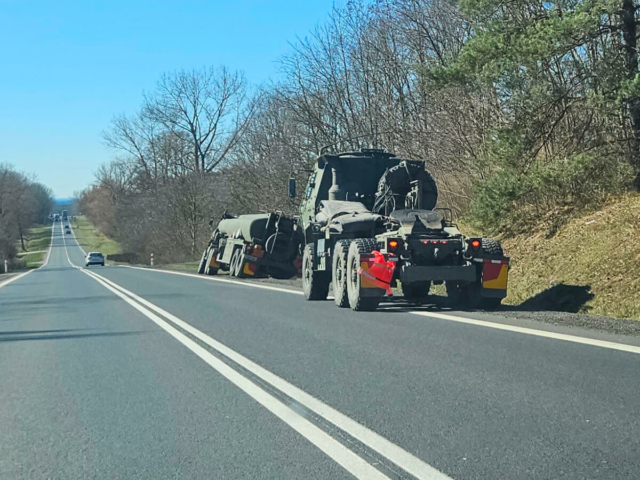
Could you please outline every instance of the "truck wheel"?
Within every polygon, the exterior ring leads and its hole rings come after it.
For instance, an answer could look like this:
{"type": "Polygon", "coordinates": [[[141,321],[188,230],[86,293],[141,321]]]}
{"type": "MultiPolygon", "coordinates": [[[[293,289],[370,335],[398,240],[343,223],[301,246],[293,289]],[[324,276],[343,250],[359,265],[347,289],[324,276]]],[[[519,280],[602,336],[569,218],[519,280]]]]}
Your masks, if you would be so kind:
{"type": "Polygon", "coordinates": [[[205,271],[209,257],[210,248],[208,247],[206,248],[204,252],[199,263],[198,274],[203,274],[205,271]]]}
{"type": "Polygon", "coordinates": [[[494,309],[500,306],[502,298],[490,298],[482,297],[482,289],[479,283],[450,282],[446,282],[447,294],[452,305],[457,306],[475,309],[494,309]]]}
{"type": "Polygon", "coordinates": [[[449,302],[452,306],[467,306],[469,297],[468,285],[463,282],[455,281],[445,281],[447,295],[449,302]]]}
{"type": "Polygon", "coordinates": [[[480,301],[479,306],[480,308],[488,310],[492,310],[497,308],[501,306],[502,298],[482,298],[480,301]]]}
{"type": "Polygon", "coordinates": [[[482,251],[490,256],[497,257],[503,257],[504,255],[500,242],[494,239],[486,238],[482,238],[482,251]]]}
{"type": "Polygon", "coordinates": [[[340,240],[335,244],[332,272],[332,281],[335,304],[342,308],[345,308],[349,306],[349,301],[347,287],[347,262],[350,243],[351,245],[352,240],[340,240]]]}
{"type": "Polygon", "coordinates": [[[217,253],[215,248],[210,248],[207,256],[205,262],[205,268],[204,270],[207,275],[216,275],[218,271],[218,268],[210,266],[211,262],[215,257],[217,253]]]}
{"type": "Polygon", "coordinates": [[[381,300],[384,291],[380,289],[379,295],[362,297],[361,281],[362,277],[357,272],[361,262],[362,255],[371,253],[377,246],[375,239],[356,239],[350,245],[347,260],[347,289],[350,308],[356,311],[372,311],[376,310],[381,300]]]}
{"type": "Polygon", "coordinates": [[[231,258],[229,271],[231,276],[238,277],[240,272],[239,271],[240,255],[241,257],[240,249],[236,248],[233,253],[231,258]]]}
{"type": "Polygon", "coordinates": [[[326,300],[328,294],[331,277],[330,272],[324,271],[313,271],[313,258],[315,254],[315,249],[313,244],[306,244],[303,255],[302,276],[303,291],[306,300],[326,300]]]}
{"type": "Polygon", "coordinates": [[[424,283],[407,285],[402,283],[402,291],[405,298],[408,302],[415,303],[425,303],[428,295],[431,284],[431,282],[426,282],[424,283]]]}

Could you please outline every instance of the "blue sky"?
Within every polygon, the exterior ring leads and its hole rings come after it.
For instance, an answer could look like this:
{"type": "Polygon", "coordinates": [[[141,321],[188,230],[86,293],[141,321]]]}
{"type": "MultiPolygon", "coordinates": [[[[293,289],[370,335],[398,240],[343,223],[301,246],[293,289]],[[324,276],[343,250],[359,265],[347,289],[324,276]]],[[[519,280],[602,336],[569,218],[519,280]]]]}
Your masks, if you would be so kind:
{"type": "Polygon", "coordinates": [[[333,5],[345,4],[340,0],[294,0],[165,1],[159,0],[57,1],[0,0],[0,162],[13,164],[19,170],[36,174],[39,180],[53,189],[56,196],[67,197],[91,183],[95,169],[115,154],[102,144],[101,132],[106,129],[114,114],[135,112],[140,105],[143,92],[152,90],[162,72],[213,65],[222,65],[244,71],[249,83],[258,84],[278,76],[278,58],[290,51],[289,42],[306,35],[317,25],[325,20],[333,5]]]}

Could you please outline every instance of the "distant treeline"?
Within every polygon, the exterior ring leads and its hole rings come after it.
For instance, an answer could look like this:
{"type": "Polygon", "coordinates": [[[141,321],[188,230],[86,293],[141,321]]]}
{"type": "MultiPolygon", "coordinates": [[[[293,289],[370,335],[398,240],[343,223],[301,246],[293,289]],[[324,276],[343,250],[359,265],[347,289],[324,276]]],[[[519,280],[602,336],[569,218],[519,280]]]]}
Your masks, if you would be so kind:
{"type": "Polygon", "coordinates": [[[598,206],[606,198],[640,183],[640,78],[638,74],[637,1],[505,2],[494,0],[382,0],[374,2],[355,0],[332,11],[326,22],[297,43],[281,61],[282,76],[275,84],[249,87],[241,74],[221,67],[168,73],[159,80],[155,91],[143,97],[141,110],[134,116],[117,116],[105,133],[105,140],[118,156],[98,172],[96,185],[82,193],[82,210],[104,231],[135,253],[155,253],[161,259],[176,261],[196,257],[209,235],[208,220],[227,210],[235,213],[280,210],[295,212],[297,206],[287,198],[286,180],[293,175],[303,186],[311,163],[322,147],[331,144],[334,151],[374,146],[386,148],[400,156],[424,159],[439,183],[441,206],[449,206],[487,230],[513,231],[539,220],[554,226],[570,209],[598,206]]]}
{"type": "Polygon", "coordinates": [[[34,225],[46,223],[54,205],[52,193],[50,189],[32,179],[25,174],[17,171],[12,166],[5,164],[0,164],[0,261],[8,260],[14,264],[19,249],[24,250],[28,249],[27,240],[28,228],[34,225]]]}

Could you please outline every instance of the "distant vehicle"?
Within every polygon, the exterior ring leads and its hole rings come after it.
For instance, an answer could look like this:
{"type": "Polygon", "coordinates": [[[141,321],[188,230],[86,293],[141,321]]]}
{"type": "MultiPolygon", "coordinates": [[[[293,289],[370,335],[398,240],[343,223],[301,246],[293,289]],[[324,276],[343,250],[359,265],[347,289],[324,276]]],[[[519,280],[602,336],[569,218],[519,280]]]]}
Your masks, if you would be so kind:
{"type": "Polygon", "coordinates": [[[62,220],[65,221],[68,219],[68,211],[66,210],[62,210],[62,220]]]}
{"type": "Polygon", "coordinates": [[[85,262],[85,266],[95,265],[99,265],[104,266],[105,264],[105,260],[103,254],[100,252],[89,252],[86,257],[85,262]]]}
{"type": "Polygon", "coordinates": [[[60,218],[59,214],[54,214],[53,216],[53,220],[56,221],[60,220],[60,218]]]}

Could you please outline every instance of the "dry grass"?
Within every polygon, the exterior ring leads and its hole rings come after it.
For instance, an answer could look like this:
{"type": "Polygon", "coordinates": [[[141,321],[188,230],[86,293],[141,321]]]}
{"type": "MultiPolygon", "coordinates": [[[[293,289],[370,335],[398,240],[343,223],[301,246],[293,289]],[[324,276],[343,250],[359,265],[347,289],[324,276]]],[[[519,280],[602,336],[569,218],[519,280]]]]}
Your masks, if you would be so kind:
{"type": "Polygon", "coordinates": [[[27,250],[23,252],[19,241],[16,243],[19,251],[18,255],[25,263],[27,268],[38,268],[43,262],[51,241],[51,225],[32,227],[25,236],[25,246],[27,250]]]}
{"type": "Polygon", "coordinates": [[[640,218],[640,195],[629,195],[618,199],[600,210],[571,220],[559,228],[553,237],[547,239],[545,229],[534,229],[528,234],[522,234],[502,241],[505,251],[511,258],[509,293],[505,303],[517,305],[559,284],[589,287],[591,297],[579,311],[623,318],[640,319],[640,218]]]}
{"type": "Polygon", "coordinates": [[[105,255],[122,253],[122,249],[118,243],[102,234],[100,231],[83,216],[76,216],[71,222],[72,227],[78,243],[86,252],[93,251],[101,252],[105,255]]]}

